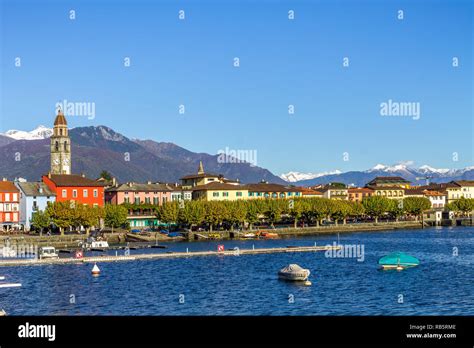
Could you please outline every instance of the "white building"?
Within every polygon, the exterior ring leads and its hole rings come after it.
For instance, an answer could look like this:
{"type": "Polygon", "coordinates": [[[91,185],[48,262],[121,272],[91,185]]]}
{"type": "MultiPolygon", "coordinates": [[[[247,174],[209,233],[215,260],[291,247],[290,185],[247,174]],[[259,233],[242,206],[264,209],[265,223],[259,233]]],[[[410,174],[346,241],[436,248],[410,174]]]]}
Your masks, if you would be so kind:
{"type": "Polygon", "coordinates": [[[20,224],[23,225],[25,230],[30,230],[31,226],[31,221],[33,214],[39,210],[43,211],[46,209],[48,202],[54,202],[56,199],[56,194],[52,191],[51,191],[47,185],[41,182],[17,182],[14,183],[20,191],[20,224]]]}

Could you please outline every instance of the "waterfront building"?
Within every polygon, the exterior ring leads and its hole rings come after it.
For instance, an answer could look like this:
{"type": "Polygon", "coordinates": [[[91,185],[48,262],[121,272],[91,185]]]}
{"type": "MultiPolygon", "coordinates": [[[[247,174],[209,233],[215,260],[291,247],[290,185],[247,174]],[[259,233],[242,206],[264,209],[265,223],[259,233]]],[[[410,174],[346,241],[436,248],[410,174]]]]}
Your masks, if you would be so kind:
{"type": "Polygon", "coordinates": [[[323,193],[324,198],[340,200],[348,200],[348,189],[344,184],[340,183],[331,183],[326,185],[322,185],[318,188],[319,187],[314,187],[323,193]]]}
{"type": "Polygon", "coordinates": [[[378,186],[373,186],[371,187],[367,187],[374,191],[373,195],[387,197],[385,198],[394,199],[403,199],[405,195],[404,196],[405,189],[399,186],[384,186],[376,187],[378,186]]]}
{"type": "Polygon", "coordinates": [[[299,189],[303,198],[321,198],[323,197],[323,193],[319,191],[308,188],[302,187],[299,189]]]}
{"type": "Polygon", "coordinates": [[[20,219],[19,223],[24,226],[24,230],[29,231],[31,227],[31,221],[34,214],[38,211],[43,211],[47,208],[48,204],[54,202],[56,199],[56,195],[44,182],[24,182],[16,181],[15,184],[19,190],[20,197],[19,202],[20,219]]]}
{"type": "Polygon", "coordinates": [[[13,182],[8,181],[4,178],[0,183],[0,230],[9,230],[12,228],[19,227],[19,221],[20,217],[19,208],[19,189],[15,186],[13,182]]]}
{"type": "Polygon", "coordinates": [[[390,187],[409,188],[410,186],[410,181],[407,180],[399,176],[381,176],[375,178],[368,183],[367,182],[366,187],[390,187]]]}
{"type": "Polygon", "coordinates": [[[59,110],[54,122],[53,133],[50,139],[51,167],[50,173],[53,174],[62,175],[67,174],[71,174],[71,144],[70,139],[68,135],[68,130],[67,123],[66,119],[61,110],[59,110]]]}
{"type": "Polygon", "coordinates": [[[119,204],[128,203],[137,205],[142,204],[161,205],[164,203],[172,201],[172,194],[178,192],[181,196],[181,192],[177,187],[173,187],[168,184],[147,182],[146,184],[127,182],[129,183],[120,184],[109,188],[105,190],[105,202],[113,204],[119,204]]]}
{"type": "Polygon", "coordinates": [[[104,206],[104,187],[102,183],[85,177],[85,175],[78,175],[74,174],[64,175],[55,175],[50,173],[47,175],[42,176],[43,183],[47,185],[50,190],[56,194],[56,201],[75,201],[82,204],[86,204],[92,206],[104,206]]]}
{"type": "Polygon", "coordinates": [[[191,189],[196,186],[209,184],[215,182],[222,182],[223,176],[219,174],[211,173],[206,173],[203,166],[202,161],[200,161],[197,174],[193,174],[187,175],[181,178],[182,185],[183,189],[191,189]]]}
{"type": "Polygon", "coordinates": [[[210,201],[231,200],[248,199],[248,189],[243,185],[237,185],[219,182],[212,182],[204,185],[199,185],[192,188],[192,196],[193,200],[205,200],[210,201]]]}
{"type": "Polygon", "coordinates": [[[278,198],[282,199],[289,198],[294,198],[303,197],[302,189],[298,187],[288,186],[277,184],[269,183],[265,181],[261,181],[263,182],[250,184],[245,185],[248,191],[248,199],[271,198],[278,198]]]}
{"type": "Polygon", "coordinates": [[[374,194],[374,190],[369,188],[349,188],[348,191],[348,198],[351,202],[352,201],[362,202],[363,199],[371,196],[374,194]]]}
{"type": "Polygon", "coordinates": [[[455,181],[452,181],[446,184],[446,188],[447,196],[448,203],[452,202],[461,198],[474,198],[474,180],[459,180],[455,181]]]}

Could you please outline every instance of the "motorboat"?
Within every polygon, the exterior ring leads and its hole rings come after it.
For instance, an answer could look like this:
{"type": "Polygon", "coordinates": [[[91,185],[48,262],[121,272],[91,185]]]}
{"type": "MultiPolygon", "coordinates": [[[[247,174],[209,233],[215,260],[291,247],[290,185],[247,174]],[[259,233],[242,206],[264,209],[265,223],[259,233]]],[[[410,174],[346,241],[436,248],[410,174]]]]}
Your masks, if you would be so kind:
{"type": "Polygon", "coordinates": [[[46,247],[40,247],[39,252],[39,258],[42,259],[55,259],[59,258],[59,256],[54,247],[48,246],[44,246],[46,247]]]}
{"type": "Polygon", "coordinates": [[[256,237],[255,233],[245,233],[243,236],[243,238],[245,238],[249,239],[254,238],[256,237]]]}
{"type": "Polygon", "coordinates": [[[394,252],[379,259],[378,263],[383,270],[401,270],[412,267],[418,266],[420,262],[418,259],[410,255],[406,254],[402,252],[394,252]]]}
{"type": "Polygon", "coordinates": [[[279,278],[284,280],[293,281],[306,281],[310,275],[310,271],[307,269],[305,269],[296,264],[291,264],[281,269],[278,273],[279,278]]]}

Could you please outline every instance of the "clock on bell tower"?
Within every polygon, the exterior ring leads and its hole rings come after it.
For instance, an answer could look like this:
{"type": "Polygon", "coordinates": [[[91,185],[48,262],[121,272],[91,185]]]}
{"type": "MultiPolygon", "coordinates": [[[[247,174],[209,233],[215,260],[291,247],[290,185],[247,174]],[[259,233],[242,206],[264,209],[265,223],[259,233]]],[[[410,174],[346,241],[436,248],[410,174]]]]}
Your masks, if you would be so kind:
{"type": "Polygon", "coordinates": [[[50,151],[51,155],[51,174],[71,174],[71,148],[70,139],[68,135],[68,130],[66,118],[60,109],[55,119],[53,130],[53,134],[50,139],[51,143],[50,151]]]}

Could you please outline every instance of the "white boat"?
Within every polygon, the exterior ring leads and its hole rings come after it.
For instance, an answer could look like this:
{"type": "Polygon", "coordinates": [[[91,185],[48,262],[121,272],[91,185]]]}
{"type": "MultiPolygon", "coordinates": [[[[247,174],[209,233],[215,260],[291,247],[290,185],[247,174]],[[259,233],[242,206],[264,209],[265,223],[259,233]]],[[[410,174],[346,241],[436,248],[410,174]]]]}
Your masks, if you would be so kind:
{"type": "MultiPolygon", "coordinates": [[[[20,283],[0,283],[0,288],[9,288],[16,287],[20,287],[23,285],[20,283]]],[[[5,280],[5,278],[4,276],[0,276],[0,280],[5,280]]],[[[0,315],[2,315],[1,313],[1,309],[0,311],[0,315]]]]}
{"type": "Polygon", "coordinates": [[[45,246],[47,247],[40,247],[39,252],[39,258],[42,259],[55,259],[59,258],[59,255],[57,253],[55,248],[53,247],[45,246]]]}
{"type": "Polygon", "coordinates": [[[308,269],[304,269],[298,265],[296,264],[291,264],[281,269],[278,273],[279,278],[284,280],[295,281],[306,281],[310,275],[310,271],[308,269]]]}
{"type": "Polygon", "coordinates": [[[243,235],[243,238],[254,238],[257,236],[253,233],[247,233],[243,235]]]}
{"type": "Polygon", "coordinates": [[[91,248],[95,248],[104,249],[109,248],[109,245],[107,241],[93,241],[90,245],[91,248]]]}

